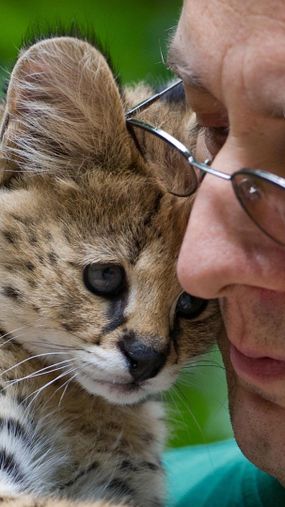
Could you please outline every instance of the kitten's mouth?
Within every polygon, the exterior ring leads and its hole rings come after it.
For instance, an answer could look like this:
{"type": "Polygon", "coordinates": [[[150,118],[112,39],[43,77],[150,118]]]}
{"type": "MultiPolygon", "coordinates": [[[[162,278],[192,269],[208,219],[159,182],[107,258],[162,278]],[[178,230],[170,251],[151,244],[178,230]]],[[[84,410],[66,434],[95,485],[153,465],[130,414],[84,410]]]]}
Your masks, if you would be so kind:
{"type": "Polygon", "coordinates": [[[123,391],[121,392],[126,392],[136,390],[141,388],[141,384],[133,382],[121,382],[97,380],[95,380],[96,384],[98,384],[112,388],[113,388],[123,391]]]}
{"type": "Polygon", "coordinates": [[[93,378],[86,373],[82,373],[77,379],[82,386],[91,394],[101,396],[109,401],[109,402],[117,404],[131,404],[139,401],[146,397],[147,393],[143,387],[143,383],[131,382],[126,382],[112,381],[93,378]]]}

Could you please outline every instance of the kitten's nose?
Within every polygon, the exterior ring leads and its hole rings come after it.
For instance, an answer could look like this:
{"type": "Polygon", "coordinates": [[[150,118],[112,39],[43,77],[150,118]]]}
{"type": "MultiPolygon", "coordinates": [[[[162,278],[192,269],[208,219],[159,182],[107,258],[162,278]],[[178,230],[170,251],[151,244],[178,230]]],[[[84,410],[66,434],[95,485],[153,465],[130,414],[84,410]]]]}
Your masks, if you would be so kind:
{"type": "Polygon", "coordinates": [[[153,347],[145,345],[145,344],[131,334],[124,337],[124,339],[119,342],[120,349],[127,359],[129,366],[129,371],[133,378],[136,382],[143,381],[156,376],[166,362],[167,352],[157,351],[153,347]]]}

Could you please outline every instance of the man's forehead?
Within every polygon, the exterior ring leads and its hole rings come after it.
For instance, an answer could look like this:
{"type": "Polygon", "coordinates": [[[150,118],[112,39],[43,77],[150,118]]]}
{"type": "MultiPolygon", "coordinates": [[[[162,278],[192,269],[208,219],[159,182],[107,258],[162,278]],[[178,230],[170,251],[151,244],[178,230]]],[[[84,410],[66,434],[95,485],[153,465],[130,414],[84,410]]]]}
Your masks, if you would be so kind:
{"type": "Polygon", "coordinates": [[[285,15],[284,0],[236,0],[188,0],[184,0],[181,16],[178,25],[176,33],[170,46],[170,58],[174,52],[179,57],[184,55],[181,53],[187,49],[187,53],[191,55],[194,49],[201,47],[205,44],[209,53],[214,51],[215,47],[224,44],[232,44],[247,36],[254,29],[261,31],[263,25],[267,30],[269,26],[276,27],[276,24],[285,28],[285,15]]]}
{"type": "Polygon", "coordinates": [[[222,47],[223,39],[227,40],[224,27],[220,30],[220,16],[216,21],[216,10],[213,11],[213,5],[220,0],[213,0],[210,2],[203,0],[186,0],[184,3],[182,13],[174,36],[169,47],[168,62],[170,67],[182,77],[185,82],[196,88],[203,88],[204,84],[204,74],[209,64],[216,60],[215,67],[216,74],[219,70],[217,67],[220,54],[223,52],[222,47]]]}
{"type": "Polygon", "coordinates": [[[194,88],[210,90],[215,97],[224,102],[225,87],[234,88],[233,76],[240,74],[240,81],[244,81],[251,88],[256,88],[255,83],[257,79],[260,92],[257,97],[247,97],[251,99],[267,103],[272,110],[270,97],[274,92],[278,92],[274,104],[274,110],[280,110],[280,99],[284,110],[284,96],[279,93],[275,86],[268,85],[272,76],[278,76],[279,85],[285,78],[285,12],[283,0],[259,0],[255,2],[248,0],[241,2],[233,0],[213,0],[209,2],[205,0],[185,0],[182,13],[176,33],[170,45],[168,58],[170,67],[182,77],[185,83],[194,88]],[[252,15],[243,16],[245,3],[252,15]],[[272,14],[272,8],[268,10],[268,4],[275,5],[276,11],[272,14]],[[278,11],[281,5],[282,16],[278,11]]]}
{"type": "Polygon", "coordinates": [[[198,7],[200,13],[204,13],[206,16],[208,12],[215,13],[219,16],[225,13],[230,16],[239,16],[246,20],[249,16],[262,14],[268,17],[272,17],[277,10],[281,15],[283,11],[283,19],[284,17],[284,0],[211,0],[209,3],[209,0],[183,0],[183,12],[193,13],[198,7]]]}

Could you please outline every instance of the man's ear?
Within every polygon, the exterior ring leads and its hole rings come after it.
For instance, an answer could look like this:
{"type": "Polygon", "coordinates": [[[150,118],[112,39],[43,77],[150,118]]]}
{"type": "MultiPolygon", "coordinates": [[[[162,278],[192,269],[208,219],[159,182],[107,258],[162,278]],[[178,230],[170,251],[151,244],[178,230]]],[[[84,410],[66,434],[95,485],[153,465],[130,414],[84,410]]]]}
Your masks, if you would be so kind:
{"type": "Polygon", "coordinates": [[[122,102],[117,84],[104,56],[95,48],[85,41],[69,37],[60,37],[41,41],[22,52],[11,75],[4,112],[0,129],[1,141],[0,163],[1,181],[6,180],[13,171],[45,173],[63,176],[70,171],[77,171],[82,167],[102,164],[112,169],[126,164],[130,157],[130,147],[129,138],[125,125],[125,120],[122,102]]]}

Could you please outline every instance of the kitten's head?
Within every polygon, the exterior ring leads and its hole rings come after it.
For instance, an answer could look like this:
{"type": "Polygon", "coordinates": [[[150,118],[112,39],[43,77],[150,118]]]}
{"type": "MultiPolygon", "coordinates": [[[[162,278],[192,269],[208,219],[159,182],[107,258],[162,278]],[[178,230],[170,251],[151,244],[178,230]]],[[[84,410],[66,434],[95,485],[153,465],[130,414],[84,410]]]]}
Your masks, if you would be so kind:
{"type": "Polygon", "coordinates": [[[73,376],[90,393],[98,394],[115,403],[132,403],[169,387],[175,379],[180,368],[193,357],[203,352],[214,341],[219,325],[215,304],[197,300],[183,293],[176,276],[176,261],[191,206],[190,199],[180,199],[166,193],[156,178],[155,165],[143,159],[125,125],[124,102],[111,71],[102,54],[87,42],[66,37],[41,41],[22,53],[11,76],[2,124],[1,158],[0,223],[1,236],[0,249],[0,327],[10,334],[29,351],[53,363],[60,363],[62,368],[57,374],[63,382],[73,376]]]}

